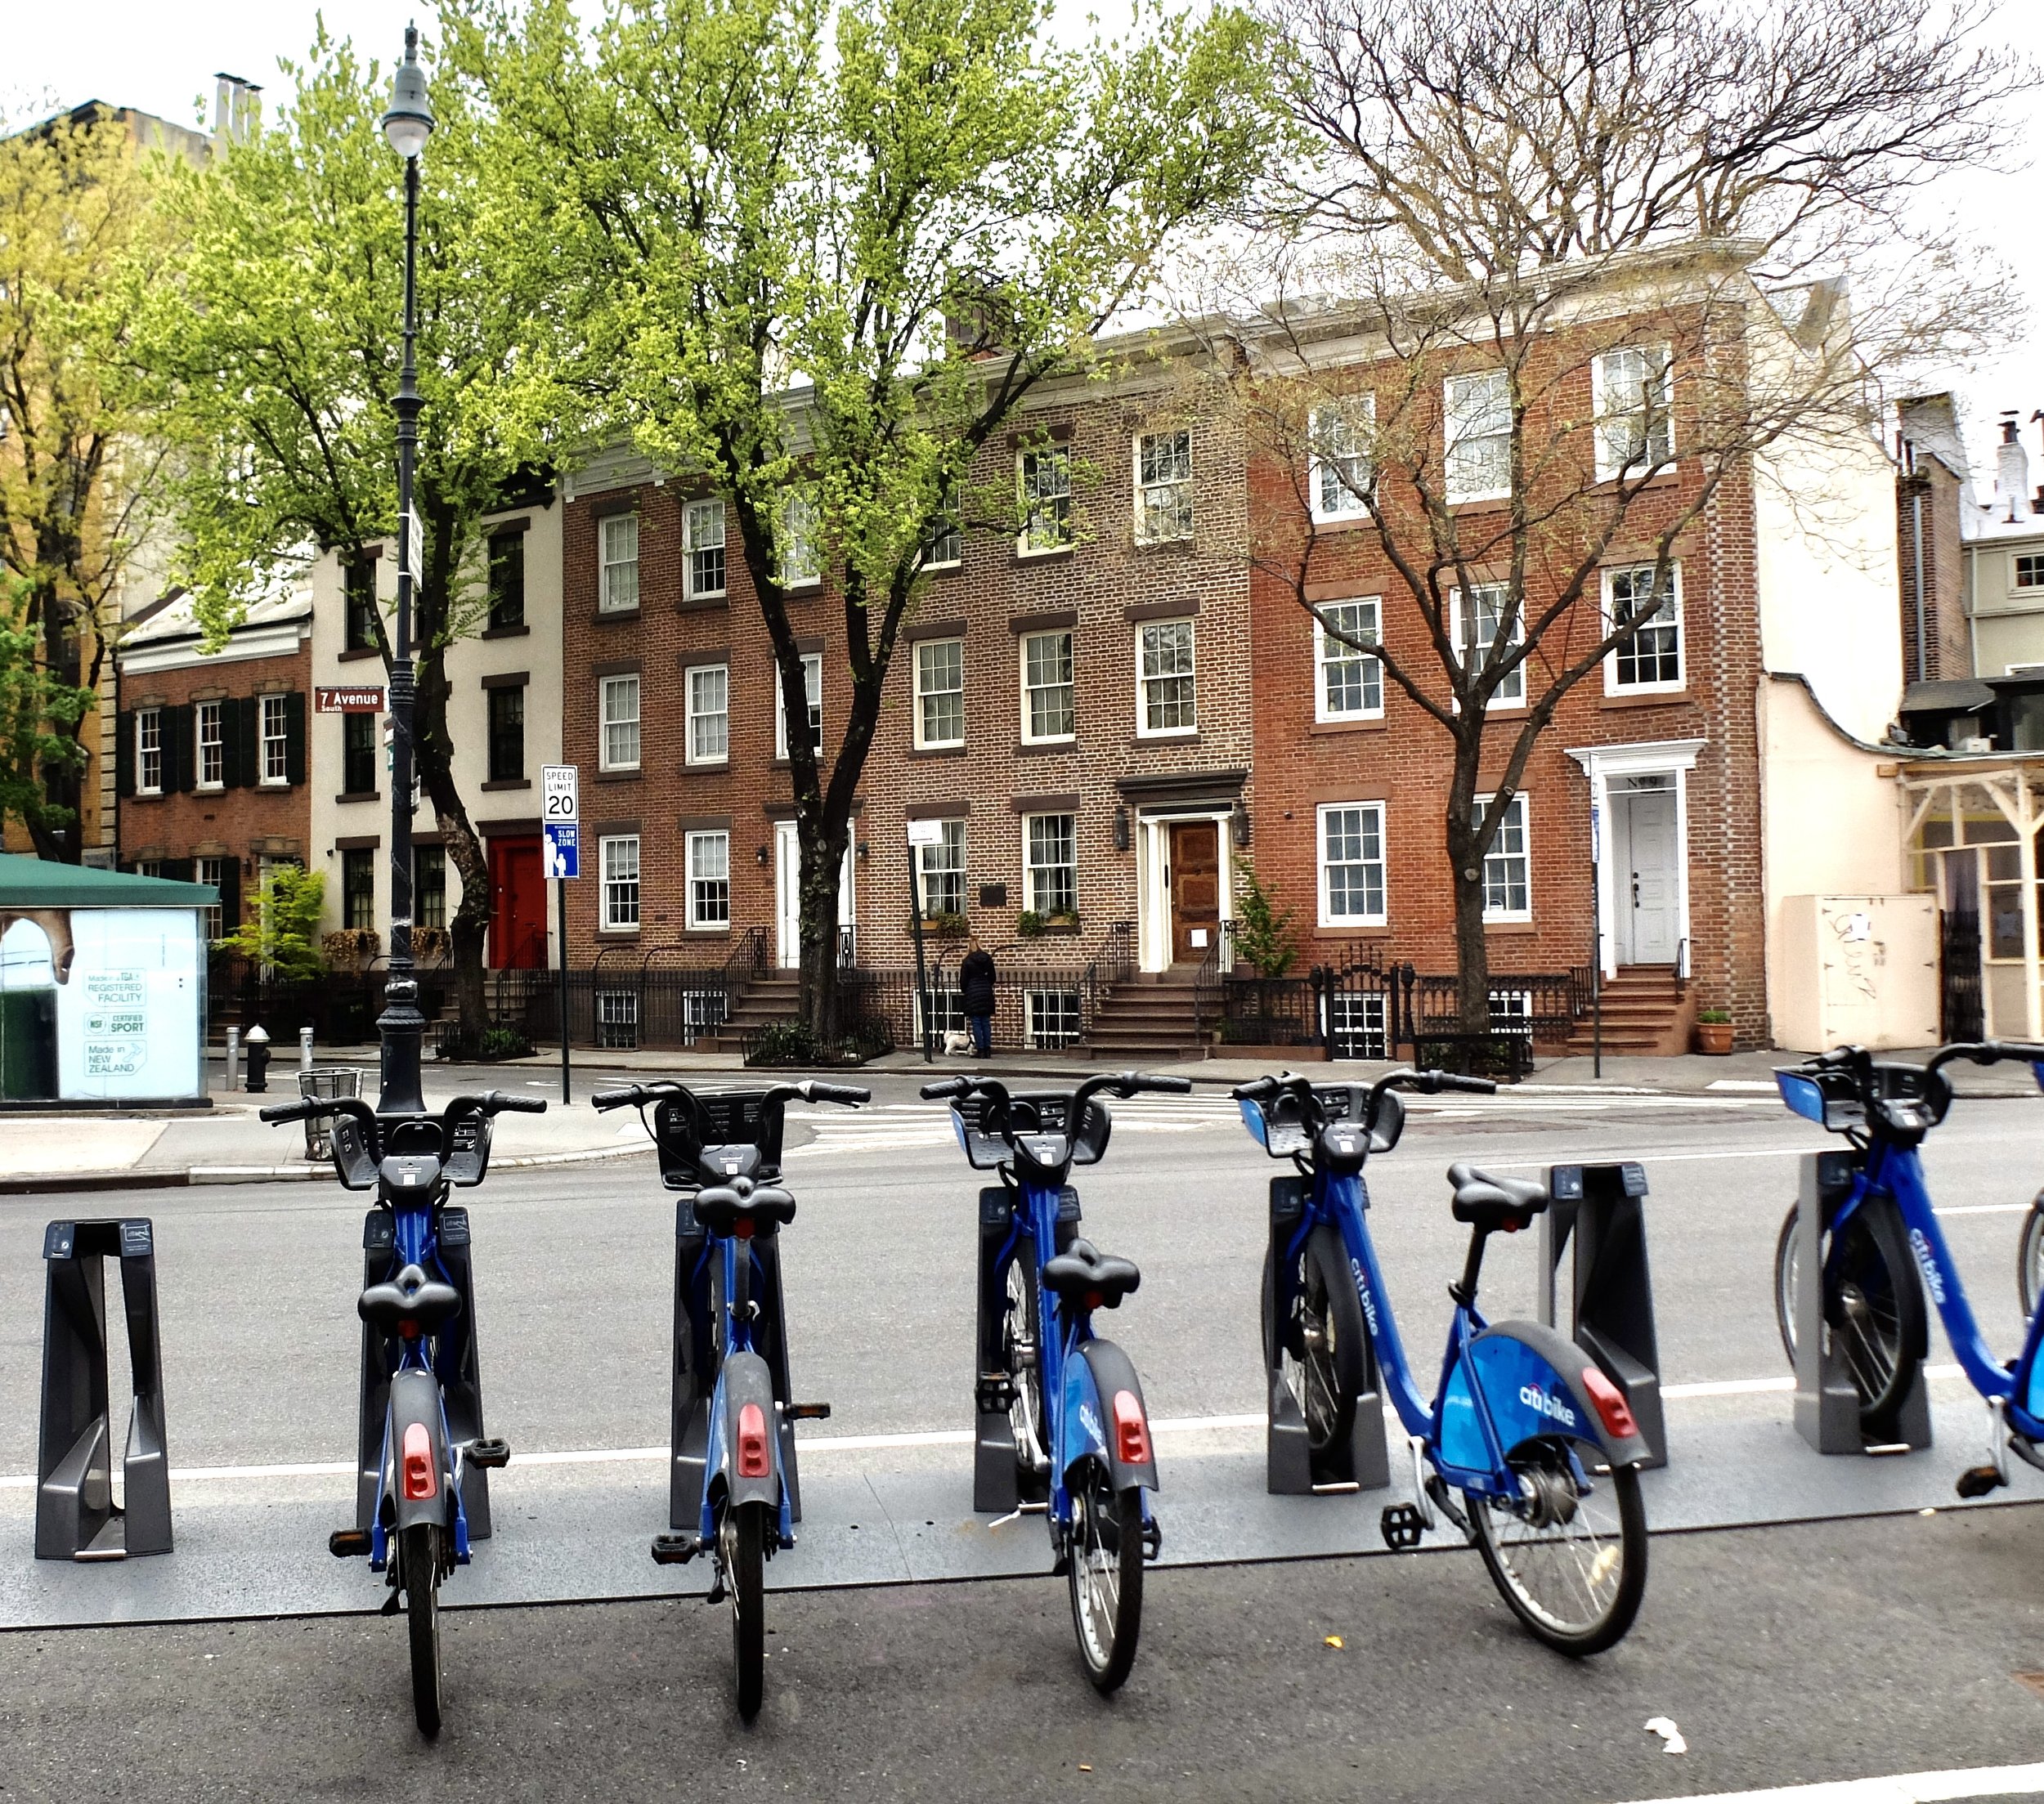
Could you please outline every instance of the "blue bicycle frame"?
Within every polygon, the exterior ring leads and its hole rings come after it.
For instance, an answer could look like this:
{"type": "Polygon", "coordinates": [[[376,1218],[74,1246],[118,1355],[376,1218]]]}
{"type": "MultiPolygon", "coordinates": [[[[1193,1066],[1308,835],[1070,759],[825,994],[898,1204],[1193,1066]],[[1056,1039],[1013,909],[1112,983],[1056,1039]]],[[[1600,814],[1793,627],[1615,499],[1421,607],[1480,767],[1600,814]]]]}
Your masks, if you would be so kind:
{"type": "MultiPolygon", "coordinates": [[[[709,1545],[716,1533],[715,1488],[732,1451],[728,1444],[729,1411],[727,1384],[733,1357],[755,1353],[751,1320],[729,1307],[730,1300],[738,1293],[739,1259],[747,1260],[746,1292],[754,1296],[765,1278],[749,1237],[706,1235],[701,1271],[712,1257],[721,1260],[721,1296],[724,1336],[710,1400],[704,1483],[698,1531],[702,1544],[709,1545]]],[[[791,1504],[784,1463],[777,1455],[772,1466],[778,1491],[777,1533],[779,1546],[790,1549],[795,1545],[791,1504]]],[[[778,1433],[778,1424],[769,1422],[769,1430],[778,1433]]]]}

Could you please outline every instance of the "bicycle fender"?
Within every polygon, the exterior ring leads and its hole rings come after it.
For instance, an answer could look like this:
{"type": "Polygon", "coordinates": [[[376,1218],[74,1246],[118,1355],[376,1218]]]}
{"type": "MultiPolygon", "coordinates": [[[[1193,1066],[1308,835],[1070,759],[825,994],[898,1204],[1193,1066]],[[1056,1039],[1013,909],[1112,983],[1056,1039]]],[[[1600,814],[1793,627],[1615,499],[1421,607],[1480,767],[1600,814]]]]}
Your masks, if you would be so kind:
{"type": "Polygon", "coordinates": [[[439,1388],[431,1372],[402,1369],[392,1376],[388,1419],[388,1462],[385,1475],[387,1506],[392,1528],[400,1530],[420,1524],[450,1527],[455,1516],[451,1469],[439,1388]],[[408,1431],[423,1424],[432,1447],[437,1480],[432,1497],[407,1499],[401,1480],[402,1450],[408,1431]]]}
{"type": "Polygon", "coordinates": [[[1066,1368],[1067,1422],[1077,1422],[1079,1452],[1067,1466],[1067,1474],[1080,1457],[1091,1457],[1105,1460],[1117,1491],[1133,1484],[1154,1492],[1159,1488],[1154,1448],[1140,1381],[1131,1361],[1118,1346],[1108,1341],[1095,1340],[1084,1344],[1066,1368]],[[1123,1459],[1115,1431],[1114,1401],[1123,1392],[1131,1394],[1143,1425],[1142,1444],[1145,1457],[1139,1460],[1123,1459]]]}
{"type": "Polygon", "coordinates": [[[1599,1413],[1589,1385],[1609,1384],[1589,1355],[1551,1327],[1516,1320],[1491,1326],[1472,1338],[1444,1392],[1440,1431],[1441,1457],[1464,1470],[1482,1471],[1492,1464],[1477,1419],[1472,1386],[1478,1387],[1502,1449],[1507,1453],[1523,1441],[1560,1432],[1576,1439],[1598,1443],[1612,1466],[1633,1466],[1650,1457],[1650,1449],[1636,1430],[1628,1436],[1615,1434],[1599,1413]]]}
{"type": "Polygon", "coordinates": [[[721,1400],[718,1471],[721,1475],[728,1506],[762,1502],[778,1513],[781,1502],[778,1418],[768,1363],[758,1352],[731,1354],[725,1360],[720,1380],[721,1400]],[[741,1415],[748,1404],[758,1406],[766,1426],[766,1469],[764,1475],[744,1476],[738,1471],[739,1436],[741,1415]]]}

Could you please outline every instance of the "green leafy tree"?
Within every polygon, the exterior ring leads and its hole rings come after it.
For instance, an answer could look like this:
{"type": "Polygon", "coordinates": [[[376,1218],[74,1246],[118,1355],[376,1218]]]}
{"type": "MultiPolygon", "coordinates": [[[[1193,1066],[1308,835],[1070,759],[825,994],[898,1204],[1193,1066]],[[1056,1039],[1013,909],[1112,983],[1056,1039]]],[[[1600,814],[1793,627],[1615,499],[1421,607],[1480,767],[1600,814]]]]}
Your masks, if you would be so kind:
{"type": "Polygon", "coordinates": [[[442,11],[450,53],[496,122],[491,153],[509,174],[496,268],[517,286],[545,284],[543,356],[603,436],[630,439],[661,468],[702,477],[728,499],[791,721],[806,715],[803,668],[783,580],[784,560],[815,558],[834,582],[848,639],[849,696],[832,757],[796,735],[790,757],[800,851],[799,903],[805,1018],[825,1039],[836,1030],[837,889],[854,797],[881,712],[888,672],[936,528],[959,520],[1016,530],[1013,472],[987,482],[995,438],[1044,380],[1096,365],[1095,333],[1147,293],[1165,253],[1237,200],[1264,159],[1271,129],[1254,27],[1225,8],[1197,26],[1168,20],[1131,43],[1056,48],[1041,0],[684,0],[647,7],[610,0],[587,37],[569,0],[538,0],[521,12],[477,0],[442,11]],[[802,492],[802,545],[789,530],[789,498],[802,492]]]}
{"type": "MultiPolygon", "coordinates": [[[[155,266],[131,269],[128,284],[141,298],[130,363],[160,431],[179,453],[174,504],[188,545],[184,568],[209,635],[222,638],[253,598],[300,575],[319,552],[352,560],[396,529],[394,394],[399,380],[404,233],[401,165],[377,128],[388,96],[386,75],[321,32],[296,78],[297,101],[276,125],[227,146],[209,168],[171,170],[159,204],[187,248],[155,266]]],[[[491,902],[487,860],[454,774],[446,657],[450,647],[486,622],[479,521],[523,481],[539,444],[518,353],[528,303],[477,239],[477,217],[491,205],[489,170],[459,93],[446,83],[431,98],[439,121],[422,166],[418,382],[424,397],[415,484],[424,555],[414,588],[417,685],[414,733],[419,781],[461,880],[461,899],[449,923],[461,1023],[472,1033],[483,1023],[482,956],[491,902]]],[[[388,669],[392,658],[392,623],[377,614],[372,626],[388,669]]]]}
{"type": "Polygon", "coordinates": [[[87,757],[76,731],[96,699],[92,687],[66,683],[45,662],[45,640],[31,611],[20,598],[25,584],[15,584],[11,598],[7,578],[0,574],[0,821],[19,820],[32,831],[61,832],[77,821],[76,808],[51,795],[51,772],[82,768],[87,757]]]}
{"type": "Polygon", "coordinates": [[[1263,977],[1275,978],[1285,976],[1298,955],[1290,932],[1294,912],[1279,910],[1259,880],[1252,864],[1245,857],[1235,860],[1236,878],[1234,938],[1235,954],[1263,977]]]}
{"type": "Polygon", "coordinates": [[[259,884],[254,910],[232,933],[218,943],[223,950],[270,968],[279,977],[288,981],[308,981],[323,975],[327,967],[317,932],[324,896],[324,876],[294,863],[274,866],[259,884]]]}

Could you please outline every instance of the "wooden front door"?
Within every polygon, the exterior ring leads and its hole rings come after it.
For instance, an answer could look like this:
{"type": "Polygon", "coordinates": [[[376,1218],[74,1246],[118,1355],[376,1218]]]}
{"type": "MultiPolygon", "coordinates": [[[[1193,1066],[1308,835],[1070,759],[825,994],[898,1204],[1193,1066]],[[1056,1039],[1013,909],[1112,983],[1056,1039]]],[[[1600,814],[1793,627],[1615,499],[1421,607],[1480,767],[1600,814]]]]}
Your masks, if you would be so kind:
{"type": "Polygon", "coordinates": [[[492,894],[492,914],[488,941],[489,964],[492,969],[531,969],[544,967],[547,961],[547,910],[540,840],[537,836],[500,837],[489,841],[492,894]]]}
{"type": "Polygon", "coordinates": [[[1220,920],[1218,826],[1213,821],[1175,824],[1169,829],[1168,885],[1172,900],[1172,961],[1199,963],[1216,942],[1220,920]]]}

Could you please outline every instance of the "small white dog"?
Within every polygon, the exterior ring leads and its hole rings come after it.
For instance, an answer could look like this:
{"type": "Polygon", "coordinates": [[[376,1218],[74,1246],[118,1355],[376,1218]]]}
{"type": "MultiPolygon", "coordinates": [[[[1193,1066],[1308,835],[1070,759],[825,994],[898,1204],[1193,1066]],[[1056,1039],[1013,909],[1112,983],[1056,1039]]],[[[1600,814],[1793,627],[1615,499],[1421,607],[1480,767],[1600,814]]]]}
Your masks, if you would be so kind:
{"type": "Polygon", "coordinates": [[[964,1056],[970,1054],[971,1041],[969,1033],[964,1030],[946,1030],[944,1036],[944,1050],[947,1056],[964,1056]]]}

